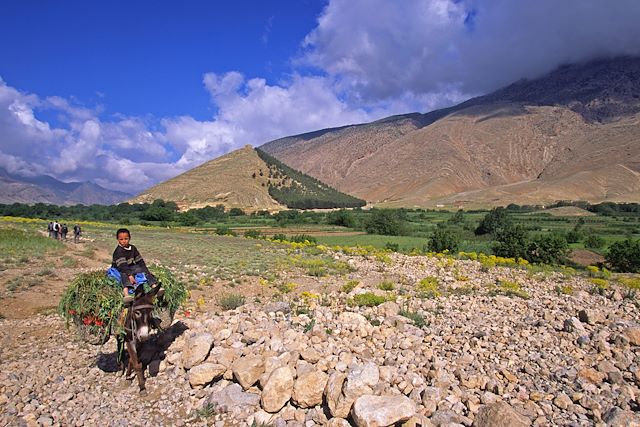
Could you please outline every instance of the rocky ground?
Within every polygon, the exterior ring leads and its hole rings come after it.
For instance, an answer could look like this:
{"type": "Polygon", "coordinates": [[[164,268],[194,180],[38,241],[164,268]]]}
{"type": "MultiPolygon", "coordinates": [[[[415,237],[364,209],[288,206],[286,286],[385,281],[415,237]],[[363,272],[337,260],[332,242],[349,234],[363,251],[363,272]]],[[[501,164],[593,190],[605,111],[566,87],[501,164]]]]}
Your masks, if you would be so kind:
{"type": "Polygon", "coordinates": [[[477,262],[394,255],[390,264],[372,258],[335,255],[355,268],[348,278],[317,278],[317,290],[284,301],[254,302],[224,313],[204,312],[189,318],[179,317],[168,331],[155,337],[147,349],[147,391],[141,394],[136,384],[115,373],[115,344],[113,338],[101,349],[78,342],[57,315],[37,315],[29,319],[0,319],[0,425],[54,425],[67,426],[172,425],[377,426],[397,424],[411,426],[640,425],[640,324],[637,301],[615,283],[601,293],[592,292],[594,285],[585,277],[502,268],[485,269],[477,262]],[[386,296],[389,301],[375,307],[353,305],[354,296],[367,292],[386,296]],[[421,292],[415,285],[426,276],[438,276],[438,294],[421,292]],[[357,280],[360,284],[347,293],[336,289],[336,281],[357,280]],[[380,290],[382,282],[391,283],[394,290],[380,290]]]}

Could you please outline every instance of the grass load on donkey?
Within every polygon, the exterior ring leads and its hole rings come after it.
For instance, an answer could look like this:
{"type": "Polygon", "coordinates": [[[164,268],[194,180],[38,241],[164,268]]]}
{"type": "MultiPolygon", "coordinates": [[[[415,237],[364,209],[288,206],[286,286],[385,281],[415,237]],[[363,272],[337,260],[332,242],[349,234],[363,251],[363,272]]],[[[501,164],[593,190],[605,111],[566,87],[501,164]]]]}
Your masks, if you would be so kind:
{"type": "MultiPolygon", "coordinates": [[[[67,320],[67,325],[72,322],[81,338],[91,344],[101,344],[107,341],[112,330],[115,332],[118,318],[123,308],[122,288],[119,282],[106,274],[103,270],[78,274],[65,290],[58,305],[58,313],[67,320]]],[[[160,319],[160,326],[164,328],[168,327],[172,321],[175,313],[188,297],[188,292],[184,283],[177,280],[173,274],[166,268],[153,264],[149,269],[165,289],[163,297],[155,302],[154,316],[160,319]]]]}

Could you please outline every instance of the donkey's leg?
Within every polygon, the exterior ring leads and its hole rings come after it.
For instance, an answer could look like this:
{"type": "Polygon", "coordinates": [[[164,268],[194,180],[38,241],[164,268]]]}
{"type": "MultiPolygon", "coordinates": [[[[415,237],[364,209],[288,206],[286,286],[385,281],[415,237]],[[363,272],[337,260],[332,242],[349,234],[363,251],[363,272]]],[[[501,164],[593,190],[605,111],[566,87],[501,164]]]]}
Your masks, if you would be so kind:
{"type": "Polygon", "coordinates": [[[126,357],[125,352],[125,343],[124,338],[119,335],[116,336],[117,347],[117,351],[116,358],[118,369],[121,373],[122,376],[124,376],[126,367],[124,362],[126,357]]]}
{"type": "Polygon", "coordinates": [[[142,370],[142,364],[139,358],[136,346],[131,342],[127,342],[127,347],[129,355],[129,371],[132,367],[135,370],[140,390],[141,391],[145,389],[145,382],[144,373],[142,370]]]}

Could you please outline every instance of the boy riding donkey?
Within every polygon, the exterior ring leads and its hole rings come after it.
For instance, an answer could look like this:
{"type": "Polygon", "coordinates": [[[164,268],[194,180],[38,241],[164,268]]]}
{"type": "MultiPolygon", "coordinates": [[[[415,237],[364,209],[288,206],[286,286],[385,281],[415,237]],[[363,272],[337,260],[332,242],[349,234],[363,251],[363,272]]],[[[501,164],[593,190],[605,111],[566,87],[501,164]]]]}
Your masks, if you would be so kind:
{"type": "MultiPolygon", "coordinates": [[[[129,230],[125,228],[117,229],[116,235],[118,244],[113,253],[112,268],[116,269],[120,274],[120,280],[123,287],[123,300],[126,305],[133,301],[136,287],[142,282],[146,281],[153,290],[159,285],[157,280],[148,269],[143,258],[137,248],[130,243],[131,236],[129,230]]],[[[164,293],[164,289],[160,288],[156,295],[159,299],[164,293]]]]}
{"type": "Polygon", "coordinates": [[[161,298],[164,294],[164,289],[148,269],[141,255],[136,247],[130,243],[131,236],[128,229],[122,228],[117,230],[116,234],[118,245],[115,249],[113,255],[112,267],[108,274],[112,276],[120,276],[120,282],[123,288],[123,301],[125,306],[117,322],[126,333],[118,337],[117,359],[124,369],[124,355],[125,345],[129,358],[127,375],[135,369],[141,392],[145,387],[145,382],[140,355],[141,348],[138,346],[145,341],[148,335],[148,326],[159,328],[160,320],[153,317],[149,309],[153,306],[153,301],[156,297],[161,298]],[[149,292],[137,292],[138,287],[148,285],[152,288],[149,292]],[[141,317],[138,321],[134,320],[134,313],[141,317]],[[140,295],[140,299],[136,301],[136,295],[140,295]],[[137,308],[144,308],[143,313],[137,308]],[[136,329],[137,321],[141,322],[136,329]]]}

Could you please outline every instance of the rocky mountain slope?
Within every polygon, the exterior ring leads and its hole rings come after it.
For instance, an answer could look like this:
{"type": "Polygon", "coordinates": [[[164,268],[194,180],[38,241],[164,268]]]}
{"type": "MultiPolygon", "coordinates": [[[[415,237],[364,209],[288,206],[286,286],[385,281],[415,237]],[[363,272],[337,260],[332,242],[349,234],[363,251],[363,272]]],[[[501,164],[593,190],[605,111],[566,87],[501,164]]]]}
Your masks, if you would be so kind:
{"type": "Polygon", "coordinates": [[[96,184],[89,182],[75,182],[65,183],[49,176],[42,176],[25,178],[12,175],[0,169],[0,203],[4,204],[19,203],[24,203],[28,204],[39,203],[62,205],[69,205],[82,204],[86,205],[97,204],[107,205],[116,204],[128,199],[131,195],[123,192],[108,190],[96,184]]]}
{"type": "Polygon", "coordinates": [[[486,269],[475,261],[460,261],[395,254],[386,263],[372,257],[332,254],[353,268],[348,277],[314,277],[310,290],[286,301],[253,303],[222,313],[204,312],[188,318],[181,312],[176,323],[147,346],[142,358],[148,362],[147,392],[140,396],[136,382],[130,382],[115,373],[115,342],[111,339],[101,351],[73,341],[58,316],[37,315],[27,319],[0,319],[0,424],[5,425],[69,425],[240,426],[255,425],[292,426],[483,426],[615,426],[638,425],[640,387],[640,330],[635,299],[624,297],[628,291],[613,282],[600,293],[591,292],[596,285],[584,277],[495,267],[486,269]],[[352,302],[370,292],[390,299],[379,306],[358,305],[352,302]],[[428,275],[438,279],[427,297],[417,284],[428,275]],[[345,280],[357,280],[358,286],[347,291],[341,288],[345,280]],[[384,281],[394,283],[395,291],[382,291],[378,285],[384,281]],[[315,293],[324,288],[322,297],[315,293]]]}
{"type": "Polygon", "coordinates": [[[638,201],[640,193],[640,58],[618,58],[563,67],[539,79],[519,82],[485,96],[475,98],[453,107],[424,114],[412,114],[392,117],[372,123],[325,130],[281,139],[265,144],[260,148],[286,163],[342,191],[381,205],[391,206],[426,207],[442,204],[465,207],[503,205],[510,203],[543,204],[563,199],[598,201],[638,201]]]}
{"type": "Polygon", "coordinates": [[[271,197],[268,192],[268,177],[266,173],[269,169],[268,165],[260,158],[250,145],[203,164],[180,175],[146,190],[129,201],[133,203],[150,203],[157,199],[176,202],[180,210],[223,204],[226,208],[240,208],[249,212],[259,210],[281,210],[286,208],[271,197]]]}

